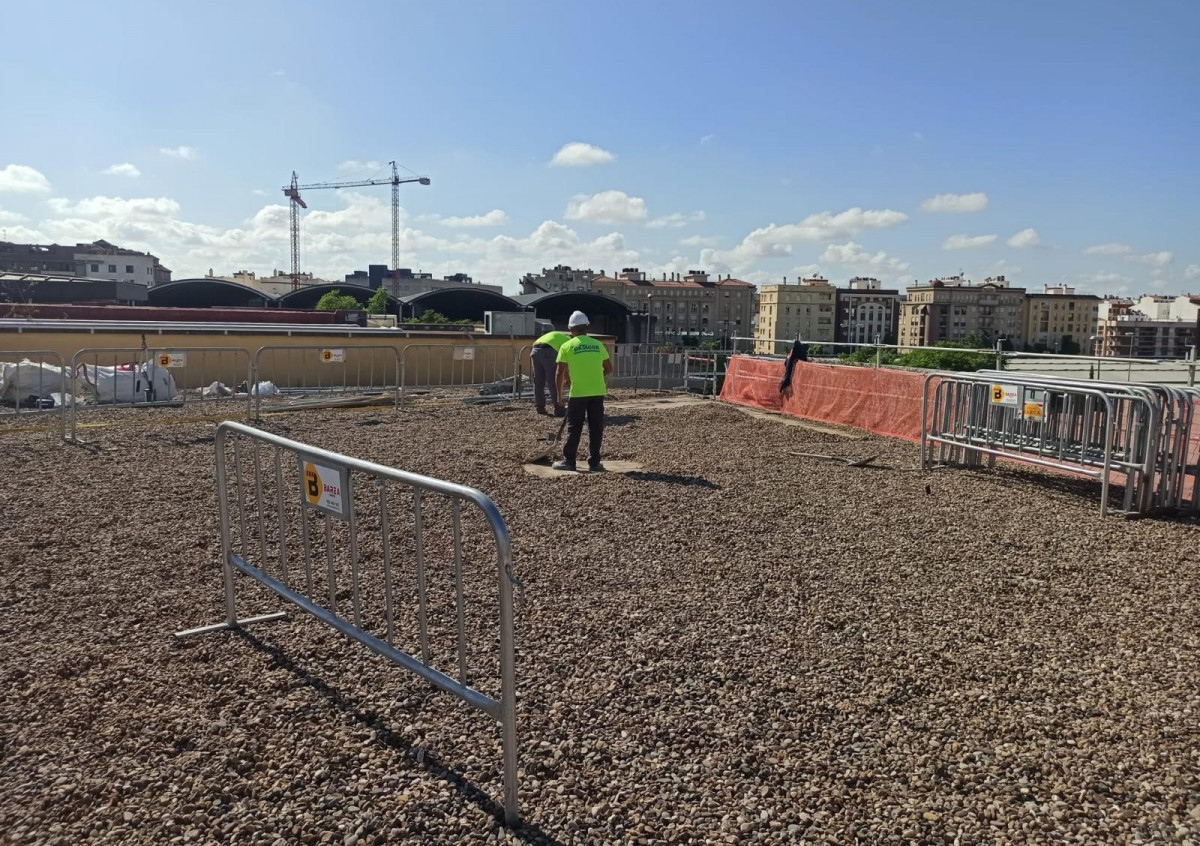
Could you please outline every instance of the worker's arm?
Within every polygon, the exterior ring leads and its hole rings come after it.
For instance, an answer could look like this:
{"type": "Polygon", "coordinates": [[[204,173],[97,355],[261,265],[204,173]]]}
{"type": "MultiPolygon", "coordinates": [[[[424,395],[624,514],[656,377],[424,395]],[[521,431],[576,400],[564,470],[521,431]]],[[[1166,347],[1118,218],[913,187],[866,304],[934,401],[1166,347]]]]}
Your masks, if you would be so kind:
{"type": "Polygon", "coordinates": [[[610,359],[605,359],[603,362],[603,373],[606,377],[610,375],[612,371],[612,364],[610,359]]]}
{"type": "Polygon", "coordinates": [[[564,403],[566,397],[565,386],[569,381],[569,369],[567,364],[561,362],[557,364],[556,373],[556,383],[557,393],[560,403],[564,403]]]}

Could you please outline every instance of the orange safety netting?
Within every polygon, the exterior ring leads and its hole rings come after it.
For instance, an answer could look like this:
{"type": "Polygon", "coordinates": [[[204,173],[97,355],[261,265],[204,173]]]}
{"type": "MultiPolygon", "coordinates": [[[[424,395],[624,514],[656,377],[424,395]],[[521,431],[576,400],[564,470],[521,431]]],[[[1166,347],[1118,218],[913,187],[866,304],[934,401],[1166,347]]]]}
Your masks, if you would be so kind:
{"type": "Polygon", "coordinates": [[[879,434],[917,442],[921,435],[921,396],[926,375],[896,370],[796,362],[790,387],[781,394],[778,389],[786,367],[782,360],[736,356],[730,359],[720,396],[722,400],[808,419],[858,428],[879,434]]]}

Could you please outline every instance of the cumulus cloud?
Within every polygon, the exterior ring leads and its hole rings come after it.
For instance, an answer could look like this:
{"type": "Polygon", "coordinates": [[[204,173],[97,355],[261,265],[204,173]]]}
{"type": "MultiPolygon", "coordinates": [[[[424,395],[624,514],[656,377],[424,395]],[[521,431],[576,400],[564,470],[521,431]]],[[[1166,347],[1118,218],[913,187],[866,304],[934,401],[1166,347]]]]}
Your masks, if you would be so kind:
{"type": "Polygon", "coordinates": [[[459,217],[450,217],[442,218],[438,221],[441,225],[452,228],[477,228],[507,225],[510,221],[509,216],[503,211],[496,208],[491,211],[482,215],[459,217]]]}
{"type": "Polygon", "coordinates": [[[384,164],[378,161],[370,160],[361,161],[359,160],[346,160],[337,165],[337,170],[342,173],[354,173],[368,171],[377,171],[383,168],[384,164]]]}
{"type": "Polygon", "coordinates": [[[939,194],[924,200],[920,206],[922,211],[933,213],[970,213],[983,211],[988,208],[989,201],[986,193],[978,192],[965,194],[939,194]]]}
{"type": "Polygon", "coordinates": [[[861,271],[870,271],[874,273],[893,272],[901,272],[908,269],[908,263],[889,256],[881,250],[873,254],[866,252],[861,245],[853,241],[849,241],[843,244],[829,244],[820,257],[821,262],[840,264],[861,271]]]}
{"type": "Polygon", "coordinates": [[[0,192],[35,194],[50,192],[50,184],[45,176],[34,168],[23,165],[9,164],[0,171],[0,192]]]}
{"type": "Polygon", "coordinates": [[[161,154],[170,158],[189,160],[195,159],[199,151],[196,147],[184,145],[174,147],[164,147],[159,150],[161,154]]]}
{"type": "Polygon", "coordinates": [[[1160,251],[1137,255],[1132,255],[1126,258],[1131,261],[1149,265],[1154,267],[1161,268],[1172,263],[1174,259],[1174,254],[1169,251],[1160,251]]]}
{"type": "Polygon", "coordinates": [[[1026,228],[1016,233],[1007,240],[1008,245],[1017,248],[1027,248],[1041,245],[1040,237],[1035,228],[1026,228]]]}
{"type": "Polygon", "coordinates": [[[702,262],[718,270],[741,273],[759,259],[792,256],[793,246],[797,244],[826,242],[855,235],[862,231],[891,228],[902,224],[909,219],[904,213],[892,210],[867,210],[855,207],[839,213],[825,211],[810,215],[797,223],[769,225],[752,231],[736,247],[726,251],[707,249],[701,252],[702,262]]]}
{"type": "Polygon", "coordinates": [[[581,142],[569,142],[559,149],[550,162],[551,166],[568,167],[582,167],[608,163],[616,159],[613,153],[596,146],[581,142]]]}
{"type": "Polygon", "coordinates": [[[705,220],[706,216],[703,211],[696,211],[688,214],[677,212],[653,219],[646,224],[647,228],[681,228],[692,222],[701,222],[705,220]]]}
{"type": "Polygon", "coordinates": [[[697,247],[715,247],[720,243],[720,239],[715,237],[694,235],[680,240],[679,244],[684,246],[697,247]]]}
{"type": "Polygon", "coordinates": [[[1196,279],[1200,279],[1200,264],[1190,264],[1184,272],[1184,278],[1188,280],[1196,279]]]}
{"type": "Polygon", "coordinates": [[[591,195],[576,195],[568,204],[565,214],[566,219],[598,223],[627,223],[644,221],[647,216],[646,205],[644,199],[630,196],[621,191],[610,190],[591,195]]]}
{"type": "Polygon", "coordinates": [[[13,224],[22,223],[28,220],[26,216],[22,214],[1,209],[0,210],[0,224],[13,224]]]}
{"type": "Polygon", "coordinates": [[[142,174],[137,167],[130,163],[112,164],[101,172],[105,175],[109,175],[127,177],[138,177],[142,174]]]}
{"type": "Polygon", "coordinates": [[[1126,255],[1133,252],[1132,247],[1119,243],[1111,242],[1087,247],[1084,251],[1085,254],[1096,255],[1126,255]]]}
{"type": "Polygon", "coordinates": [[[942,245],[942,250],[959,250],[979,248],[989,246],[997,240],[997,235],[986,235],[970,236],[963,234],[956,234],[946,239],[942,245]]]}

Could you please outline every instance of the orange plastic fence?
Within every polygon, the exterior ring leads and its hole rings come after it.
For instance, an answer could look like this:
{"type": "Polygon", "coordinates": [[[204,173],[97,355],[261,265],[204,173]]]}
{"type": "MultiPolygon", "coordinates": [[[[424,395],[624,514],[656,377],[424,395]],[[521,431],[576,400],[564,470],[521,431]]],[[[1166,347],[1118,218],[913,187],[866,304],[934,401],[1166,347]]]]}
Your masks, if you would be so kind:
{"type": "Polygon", "coordinates": [[[778,390],[784,374],[784,361],[776,359],[764,359],[735,356],[729,362],[720,398],[725,401],[824,422],[849,426],[888,436],[919,442],[921,434],[921,398],[925,375],[896,370],[796,362],[790,388],[782,394],[778,390]]]}

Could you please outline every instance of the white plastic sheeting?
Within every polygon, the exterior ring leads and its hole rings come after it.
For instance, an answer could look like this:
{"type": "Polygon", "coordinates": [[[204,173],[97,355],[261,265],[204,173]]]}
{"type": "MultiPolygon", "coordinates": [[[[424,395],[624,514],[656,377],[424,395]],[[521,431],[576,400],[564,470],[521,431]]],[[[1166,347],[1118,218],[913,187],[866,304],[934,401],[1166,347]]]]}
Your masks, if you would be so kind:
{"type": "Polygon", "coordinates": [[[76,396],[88,397],[98,404],[126,404],[145,402],[161,402],[175,399],[177,392],[174,379],[168,369],[145,363],[133,363],[114,367],[82,364],[76,370],[76,396]]]}
{"type": "Polygon", "coordinates": [[[29,397],[36,397],[40,399],[50,398],[52,394],[61,392],[63,387],[63,371],[60,367],[30,360],[26,358],[18,362],[0,362],[0,404],[13,405],[27,401],[29,397]]]}

